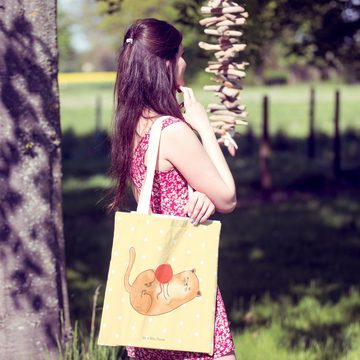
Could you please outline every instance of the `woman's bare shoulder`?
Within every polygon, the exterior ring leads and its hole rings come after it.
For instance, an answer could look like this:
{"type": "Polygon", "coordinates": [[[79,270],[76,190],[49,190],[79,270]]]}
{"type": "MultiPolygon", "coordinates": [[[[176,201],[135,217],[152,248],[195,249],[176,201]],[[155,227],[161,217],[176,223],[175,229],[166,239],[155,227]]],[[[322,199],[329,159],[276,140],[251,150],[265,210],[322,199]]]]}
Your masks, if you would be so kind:
{"type": "MultiPolygon", "coordinates": [[[[165,118],[163,122],[162,129],[168,128],[166,129],[172,129],[171,132],[175,132],[180,129],[180,130],[186,128],[191,130],[191,127],[185,120],[175,116],[169,115],[169,116],[165,118]]],[[[169,130],[165,131],[168,132],[169,132],[169,130]]]]}

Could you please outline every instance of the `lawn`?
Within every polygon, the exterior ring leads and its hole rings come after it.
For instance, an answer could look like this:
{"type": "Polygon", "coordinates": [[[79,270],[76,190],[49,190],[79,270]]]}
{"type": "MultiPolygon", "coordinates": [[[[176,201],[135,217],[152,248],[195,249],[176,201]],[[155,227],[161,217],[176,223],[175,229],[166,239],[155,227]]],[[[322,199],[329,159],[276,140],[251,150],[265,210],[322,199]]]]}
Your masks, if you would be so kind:
{"type": "MultiPolygon", "coordinates": [[[[309,108],[310,85],[306,84],[268,87],[257,86],[245,88],[240,98],[241,102],[246,105],[249,116],[248,122],[255,134],[259,134],[261,128],[262,100],[264,95],[269,95],[270,111],[270,130],[272,134],[280,130],[293,137],[303,137],[307,135],[309,126],[308,116],[309,108]]],[[[65,85],[60,88],[61,98],[61,108],[62,126],[63,132],[72,129],[77,134],[84,134],[92,132],[95,128],[95,105],[97,96],[101,97],[102,109],[103,129],[109,129],[113,106],[113,83],[106,84],[65,85]]],[[[315,84],[316,97],[315,118],[316,129],[329,135],[333,133],[333,121],[335,90],[339,88],[341,95],[341,131],[351,128],[360,129],[359,117],[360,109],[360,86],[325,84],[315,84]]],[[[191,85],[198,99],[205,107],[209,103],[219,101],[211,92],[204,91],[201,87],[191,85]]],[[[242,133],[247,130],[242,126],[238,129],[242,133]]]]}
{"type": "MultiPolygon", "coordinates": [[[[242,99],[248,107],[253,132],[249,133],[243,125],[240,130],[238,157],[227,159],[236,179],[239,207],[231,214],[214,216],[223,223],[219,264],[219,284],[229,314],[239,359],[259,360],[288,359],[354,360],[360,358],[360,192],[358,186],[360,179],[360,87],[344,85],[317,84],[316,126],[318,130],[316,158],[309,160],[306,155],[306,136],[308,125],[309,85],[264,88],[260,87],[246,88],[242,99]],[[273,186],[273,201],[266,203],[262,201],[259,177],[258,154],[261,108],[261,98],[266,93],[270,98],[270,121],[272,154],[270,164],[273,186]],[[332,130],[333,97],[336,87],[341,90],[342,165],[344,170],[338,179],[332,173],[332,130]]],[[[100,316],[112,240],[112,217],[105,214],[103,197],[110,183],[105,174],[108,167],[108,144],[105,132],[94,135],[96,95],[101,95],[103,104],[103,129],[108,130],[112,104],[112,87],[108,84],[61,86],[61,116],[63,133],[64,205],[64,222],[66,242],[66,254],[72,321],[79,320],[79,335],[83,343],[87,343],[93,294],[98,284],[102,285],[97,310],[97,325],[100,316]]],[[[110,353],[94,347],[91,359],[110,359],[110,353]]],[[[211,100],[210,94],[194,87],[200,101],[205,104],[211,100]]],[[[86,351],[78,345],[84,359],[86,351]]],[[[131,200],[128,209],[135,206],[131,200]]]]}

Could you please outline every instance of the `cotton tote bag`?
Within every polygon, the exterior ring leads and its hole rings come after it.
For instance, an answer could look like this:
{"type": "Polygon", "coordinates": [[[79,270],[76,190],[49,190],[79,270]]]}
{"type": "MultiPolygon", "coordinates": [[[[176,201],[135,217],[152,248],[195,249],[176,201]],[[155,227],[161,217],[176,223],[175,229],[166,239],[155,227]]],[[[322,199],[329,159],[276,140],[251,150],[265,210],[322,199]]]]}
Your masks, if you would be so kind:
{"type": "Polygon", "coordinates": [[[201,352],[213,355],[213,344],[217,283],[218,248],[221,225],[219,221],[209,221],[195,226],[185,217],[172,216],[156,214],[149,214],[151,193],[163,119],[161,116],[152,125],[149,143],[149,162],[145,179],[136,212],[116,212],[115,219],[113,243],[101,319],[98,344],[113,346],[123,345],[147,348],[201,352]]]}

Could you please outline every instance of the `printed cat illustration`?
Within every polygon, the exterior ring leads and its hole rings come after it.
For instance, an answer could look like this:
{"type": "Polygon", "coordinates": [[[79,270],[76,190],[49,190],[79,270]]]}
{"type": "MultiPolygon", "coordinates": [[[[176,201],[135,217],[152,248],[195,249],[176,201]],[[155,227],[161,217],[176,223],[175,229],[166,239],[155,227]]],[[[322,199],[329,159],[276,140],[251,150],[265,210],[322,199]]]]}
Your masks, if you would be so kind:
{"type": "Polygon", "coordinates": [[[160,315],[171,311],[201,295],[199,288],[199,281],[194,269],[181,272],[177,274],[173,274],[170,264],[161,264],[155,271],[151,269],[139,273],[131,286],[129,280],[130,274],[134,264],[136,255],[135,248],[131,247],[129,250],[129,263],[124,276],[124,285],[126,290],[130,295],[130,302],[134,309],[141,314],[146,315],[160,315]]]}

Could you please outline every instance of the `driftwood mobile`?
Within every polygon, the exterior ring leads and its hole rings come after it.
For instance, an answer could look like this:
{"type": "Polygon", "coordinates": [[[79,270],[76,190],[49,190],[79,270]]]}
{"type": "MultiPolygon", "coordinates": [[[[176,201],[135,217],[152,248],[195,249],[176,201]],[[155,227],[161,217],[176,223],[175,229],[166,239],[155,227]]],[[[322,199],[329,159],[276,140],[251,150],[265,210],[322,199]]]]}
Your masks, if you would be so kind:
{"type": "Polygon", "coordinates": [[[244,24],[248,15],[244,8],[234,1],[214,0],[209,0],[206,6],[201,7],[201,13],[208,16],[198,22],[205,27],[204,32],[209,35],[218,37],[217,45],[204,42],[199,42],[199,46],[206,50],[215,50],[216,61],[208,61],[208,67],[204,70],[216,76],[211,79],[216,81],[217,85],[206,85],[203,90],[213,91],[215,96],[220,97],[221,103],[217,104],[212,103],[208,105],[209,118],[214,131],[218,136],[218,141],[226,146],[233,157],[238,147],[234,139],[237,124],[247,125],[245,106],[240,104],[239,94],[242,87],[242,80],[245,76],[245,67],[249,64],[246,62],[236,62],[236,58],[237,54],[245,49],[246,45],[239,42],[243,32],[236,28],[244,24]]]}

